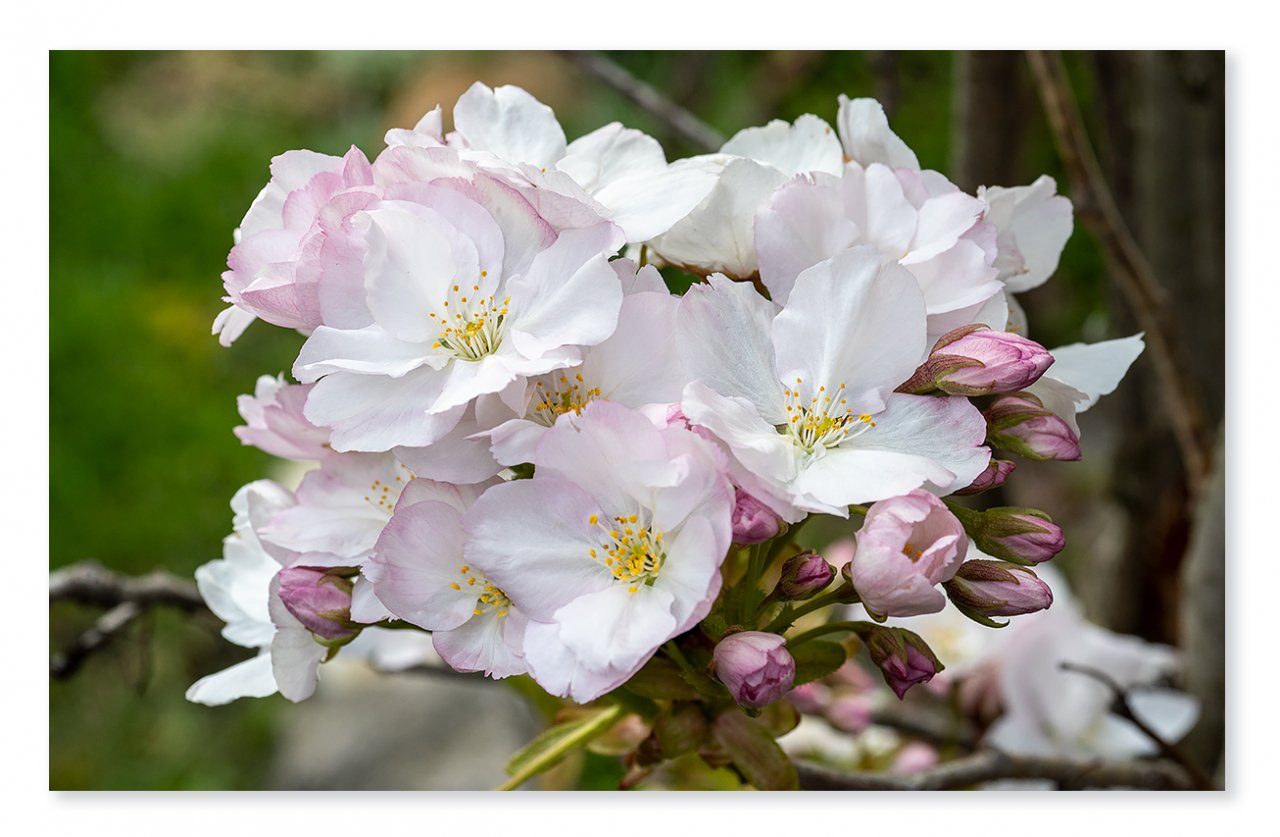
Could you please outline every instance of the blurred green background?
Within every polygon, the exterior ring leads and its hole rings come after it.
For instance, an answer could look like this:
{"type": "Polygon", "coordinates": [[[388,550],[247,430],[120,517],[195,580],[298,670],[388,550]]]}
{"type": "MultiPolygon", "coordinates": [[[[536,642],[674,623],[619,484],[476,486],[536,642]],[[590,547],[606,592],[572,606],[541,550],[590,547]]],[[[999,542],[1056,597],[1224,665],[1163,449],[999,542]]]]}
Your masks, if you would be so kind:
{"type": "MultiPolygon", "coordinates": [[[[266,475],[273,462],[234,439],[235,395],[251,391],[257,375],[288,370],[302,337],[257,323],[230,349],[220,348],[209,327],[222,306],[220,276],[236,224],[268,177],[269,158],[294,147],[341,155],[352,142],[374,158],[389,127],[409,127],[438,102],[448,109],[472,81],[520,84],[555,109],[570,139],[616,119],[662,139],[670,159],[700,151],[667,134],[661,124],[560,56],[548,53],[132,53],[60,52],[51,54],[51,566],[92,558],[131,575],[162,567],[188,578],[197,566],[220,556],[220,542],[230,529],[229,499],[239,485],[266,475]]],[[[187,703],[182,696],[189,683],[248,655],[219,639],[217,621],[158,610],[68,681],[51,681],[50,786],[55,789],[255,788],[263,786],[286,703],[278,697],[211,709],[187,703]]],[[[923,166],[950,172],[955,163],[957,57],[947,53],[636,53],[612,53],[611,58],[695,112],[727,137],[743,127],[812,112],[834,123],[837,94],[880,97],[889,109],[894,129],[916,150],[923,166]]],[[[1097,245],[1078,226],[1054,283],[1027,296],[1037,339],[1048,345],[1118,336],[1097,245]]],[[[1007,160],[1011,186],[1061,169],[1033,96],[1025,101],[1016,160],[1007,160]]],[[[58,604],[50,621],[54,648],[69,641],[95,618],[91,610],[58,604]]],[[[1089,107],[1097,73],[1086,55],[1069,57],[1079,92],[1089,107]]],[[[1080,482],[1079,494],[1096,492],[1107,471],[1104,463],[1052,477],[1080,482]]]]}

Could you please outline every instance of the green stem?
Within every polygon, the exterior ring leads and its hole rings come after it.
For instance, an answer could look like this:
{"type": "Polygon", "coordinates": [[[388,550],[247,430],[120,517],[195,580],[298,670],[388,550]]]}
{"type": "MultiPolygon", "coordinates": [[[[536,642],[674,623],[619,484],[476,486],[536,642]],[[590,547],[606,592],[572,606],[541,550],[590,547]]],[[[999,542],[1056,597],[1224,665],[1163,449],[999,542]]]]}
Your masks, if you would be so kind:
{"type": "Polygon", "coordinates": [[[850,603],[858,601],[856,594],[850,584],[846,582],[834,591],[817,597],[797,607],[787,607],[764,630],[768,632],[781,633],[798,619],[807,614],[833,604],[850,603]]]}
{"type": "Polygon", "coordinates": [[[840,632],[857,632],[865,628],[868,623],[861,621],[836,621],[815,628],[788,639],[786,643],[789,649],[826,634],[840,632]]]}
{"type": "Polygon", "coordinates": [[[747,576],[744,580],[745,586],[742,604],[742,609],[739,615],[739,622],[745,624],[750,616],[757,610],[763,592],[760,588],[761,577],[773,554],[772,547],[766,557],[764,544],[758,544],[750,548],[747,576]]]}
{"type": "Polygon", "coordinates": [[[677,665],[684,671],[690,673],[695,673],[694,669],[680,650],[674,640],[669,640],[663,647],[666,652],[677,665]]]}

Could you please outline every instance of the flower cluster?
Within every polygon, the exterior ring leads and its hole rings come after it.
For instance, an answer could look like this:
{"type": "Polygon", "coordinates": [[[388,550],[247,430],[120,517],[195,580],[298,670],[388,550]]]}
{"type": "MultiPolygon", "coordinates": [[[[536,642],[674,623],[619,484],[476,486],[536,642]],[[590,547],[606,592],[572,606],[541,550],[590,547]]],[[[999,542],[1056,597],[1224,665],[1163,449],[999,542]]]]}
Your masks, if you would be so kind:
{"type": "MultiPolygon", "coordinates": [[[[953,498],[999,487],[1015,468],[1005,454],[1040,460],[1080,458],[1078,415],[1115,386],[1142,349],[1141,337],[1049,350],[1030,339],[1015,295],[1049,279],[1071,230],[1071,206],[1050,180],[968,194],[920,164],[873,100],[840,98],[835,128],[815,115],[740,131],[717,153],[670,162],[652,137],[614,123],[568,143],[554,113],[521,88],[474,85],[455,104],[449,133],[438,107],[409,130],[393,130],[373,162],[354,146],[342,158],[295,150],[273,159],[270,179],[241,222],[223,279],[228,304],[213,329],[229,345],[256,319],[305,334],[289,381],[267,376],[240,403],[240,440],[275,455],[315,463],[295,490],[266,480],[242,488],[225,554],[196,575],[229,640],[261,651],[259,656],[194,685],[188,697],[207,704],[278,691],[294,701],[312,694],[322,662],[369,628],[426,630],[447,665],[497,678],[527,674],[549,693],[587,704],[625,686],[656,701],[655,736],[697,702],[711,748],[768,785],[772,774],[733,760],[752,731],[724,713],[759,712],[802,682],[836,670],[850,645],[812,639],[839,630],[858,636],[899,696],[943,666],[919,635],[873,622],[835,623],[804,631],[792,625],[829,604],[861,602],[874,621],[939,612],[948,604],[981,623],[1045,608],[1053,597],[1031,569],[1063,548],[1062,531],[1038,509],[969,509],[953,498]],[[852,559],[839,570],[796,544],[801,524],[817,514],[861,522],[852,559]],[[685,271],[696,279],[684,295],[671,294],[664,279],[685,271]]],[[[637,770],[663,751],[659,739],[637,751],[637,770]]]]}

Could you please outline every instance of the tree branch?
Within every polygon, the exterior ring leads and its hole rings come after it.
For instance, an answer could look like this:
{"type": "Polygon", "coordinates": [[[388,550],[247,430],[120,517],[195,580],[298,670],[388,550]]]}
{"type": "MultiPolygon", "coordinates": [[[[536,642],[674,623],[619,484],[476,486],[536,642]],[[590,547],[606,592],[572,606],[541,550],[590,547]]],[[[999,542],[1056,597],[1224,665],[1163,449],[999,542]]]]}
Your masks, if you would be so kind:
{"type": "Polygon", "coordinates": [[[57,679],[66,679],[75,674],[90,656],[107,647],[135,620],[151,607],[159,605],[173,606],[192,613],[209,612],[194,583],[160,570],[138,577],[130,577],[110,571],[93,561],[82,561],[50,573],[50,604],[66,601],[109,608],[94,624],[65,649],[50,657],[50,676],[57,679]]]}
{"type": "Polygon", "coordinates": [[[709,152],[717,151],[725,141],[720,133],[689,111],[669,99],[657,90],[602,54],[595,52],[571,51],[559,51],[560,55],[573,63],[584,72],[622,95],[660,121],[675,134],[701,150],[709,152]]]}
{"type": "Polygon", "coordinates": [[[1059,54],[1051,52],[1029,51],[1026,55],[1056,144],[1072,182],[1072,198],[1083,221],[1098,238],[1112,273],[1146,338],[1182,458],[1191,495],[1198,495],[1209,473],[1211,442],[1209,424],[1192,389],[1183,343],[1176,338],[1172,317],[1163,288],[1121,214],[1088,137],[1084,123],[1059,54]]]}
{"type": "Polygon", "coordinates": [[[808,790],[953,790],[999,780],[1050,780],[1063,789],[1106,788],[1128,788],[1154,790],[1185,790],[1194,788],[1194,784],[1178,766],[1166,761],[1107,761],[1009,755],[995,750],[985,750],[912,775],[894,775],[876,772],[858,772],[842,771],[806,762],[797,762],[801,788],[808,790]]]}
{"type": "Polygon", "coordinates": [[[1150,740],[1155,744],[1163,756],[1175,762],[1183,768],[1192,779],[1198,790],[1210,790],[1215,788],[1212,779],[1179,748],[1165,739],[1134,712],[1128,698],[1128,691],[1124,689],[1106,672],[1092,667],[1064,661],[1058,664],[1061,670],[1082,674],[1100,683],[1112,693],[1113,699],[1112,712],[1131,723],[1150,740]]]}
{"type": "Polygon", "coordinates": [[[50,602],[71,601],[83,604],[113,607],[127,602],[146,607],[157,605],[168,605],[191,611],[208,610],[193,582],[158,569],[144,576],[132,577],[111,571],[94,561],[83,561],[58,569],[50,574],[49,587],[50,602]]]}
{"type": "Polygon", "coordinates": [[[57,679],[66,679],[76,673],[87,658],[108,645],[143,612],[143,608],[134,602],[125,602],[116,606],[101,616],[92,627],[83,633],[63,651],[52,655],[50,659],[50,675],[57,679]]]}
{"type": "Polygon", "coordinates": [[[893,704],[874,711],[872,715],[872,724],[891,728],[905,735],[920,739],[938,748],[959,748],[970,753],[978,748],[978,737],[969,723],[943,717],[932,711],[919,711],[921,707],[911,707],[914,711],[909,711],[901,705],[893,704]]]}

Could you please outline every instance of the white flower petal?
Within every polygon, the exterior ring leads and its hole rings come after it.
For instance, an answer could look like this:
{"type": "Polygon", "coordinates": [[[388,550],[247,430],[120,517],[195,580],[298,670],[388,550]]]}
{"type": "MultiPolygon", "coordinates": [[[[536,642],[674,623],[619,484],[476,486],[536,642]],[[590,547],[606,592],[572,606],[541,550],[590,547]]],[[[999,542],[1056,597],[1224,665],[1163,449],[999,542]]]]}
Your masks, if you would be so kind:
{"type": "Polygon", "coordinates": [[[434,647],[444,661],[456,670],[465,672],[481,671],[495,680],[524,673],[528,670],[520,651],[527,619],[514,609],[504,616],[500,617],[491,612],[474,617],[456,629],[435,632],[432,636],[434,647]]]}
{"type": "Polygon", "coordinates": [[[560,626],[560,639],[585,667],[599,670],[612,668],[636,670],[661,644],[674,635],[677,623],[671,612],[672,594],[655,586],[640,585],[633,593],[625,583],[613,583],[602,590],[575,598],[555,612],[554,619],[560,626]]]}
{"type": "Polygon", "coordinates": [[[755,217],[759,208],[765,204],[773,190],[785,182],[787,176],[776,168],[744,158],[732,158],[724,167],[713,189],[693,210],[666,233],[650,242],[653,249],[667,262],[704,275],[719,271],[740,279],[748,278],[757,272],[754,236],[755,217]]]}
{"type": "Polygon", "coordinates": [[[818,386],[826,386],[833,397],[843,383],[847,408],[855,414],[880,412],[889,393],[913,373],[925,354],[926,319],[924,301],[917,283],[905,269],[894,263],[882,264],[876,249],[862,245],[808,269],[799,276],[785,308],[772,322],[772,339],[777,351],[777,367],[787,385],[799,377],[804,383],[791,386],[806,398],[819,396],[818,386]]]}
{"type": "Polygon", "coordinates": [[[818,171],[838,175],[843,163],[843,154],[839,139],[825,121],[811,114],[801,115],[793,124],[776,119],[761,127],[748,128],[738,132],[721,148],[721,153],[740,156],[770,165],[789,176],[804,172],[818,171]]]}
{"type": "Polygon", "coordinates": [[[398,509],[378,539],[374,556],[364,567],[363,573],[372,583],[379,600],[398,617],[428,630],[452,630],[469,621],[483,587],[467,580],[476,578],[477,573],[460,572],[467,565],[463,558],[464,539],[460,511],[443,503],[424,500],[398,509]]]}
{"type": "Polygon", "coordinates": [[[840,139],[847,157],[863,166],[880,163],[896,168],[920,169],[915,153],[890,129],[883,107],[875,99],[861,98],[852,100],[840,94],[837,122],[840,139]]]}
{"type": "Polygon", "coordinates": [[[458,100],[454,109],[454,123],[456,130],[465,140],[468,147],[491,152],[506,161],[550,167],[566,153],[565,135],[552,110],[519,87],[506,85],[493,89],[477,81],[458,100]]]}
{"type": "Polygon", "coordinates": [[[560,479],[540,478],[536,481],[522,480],[495,486],[478,499],[463,521],[468,538],[463,553],[468,564],[478,568],[510,597],[516,607],[532,619],[551,620],[556,610],[576,598],[607,587],[613,582],[612,573],[588,554],[598,546],[599,529],[587,522],[591,515],[605,516],[598,503],[578,486],[560,479]]]}
{"type": "Polygon", "coordinates": [[[700,381],[722,395],[746,399],[753,405],[758,413],[771,423],[783,422],[783,402],[770,333],[771,324],[780,309],[755,291],[749,284],[732,282],[727,277],[712,275],[706,285],[692,286],[681,299],[677,314],[677,341],[690,377],[700,381]]]}
{"type": "Polygon", "coordinates": [[[224,705],[242,697],[266,697],[277,692],[278,688],[272,672],[272,660],[270,652],[265,652],[214,674],[201,678],[188,689],[185,695],[186,699],[193,702],[211,706],[224,705]]]}
{"type": "Polygon", "coordinates": [[[572,345],[594,345],[601,342],[614,331],[622,298],[621,283],[607,261],[609,255],[622,246],[621,233],[614,225],[603,224],[582,230],[567,230],[548,248],[536,256],[527,274],[509,282],[506,289],[514,301],[507,336],[524,358],[537,358],[558,347],[572,345]]]}
{"type": "Polygon", "coordinates": [[[755,244],[761,278],[775,303],[785,305],[797,276],[807,268],[853,246],[859,239],[860,231],[856,223],[846,216],[844,191],[839,178],[821,173],[797,176],[778,188],[756,217],[755,244]]]}

